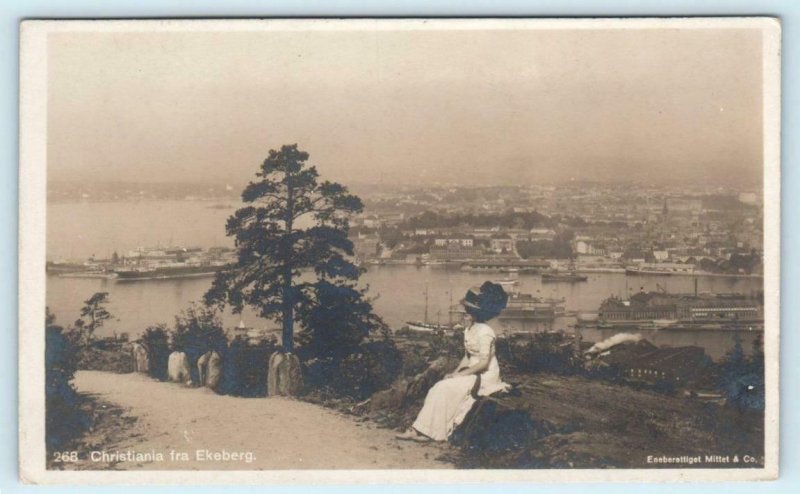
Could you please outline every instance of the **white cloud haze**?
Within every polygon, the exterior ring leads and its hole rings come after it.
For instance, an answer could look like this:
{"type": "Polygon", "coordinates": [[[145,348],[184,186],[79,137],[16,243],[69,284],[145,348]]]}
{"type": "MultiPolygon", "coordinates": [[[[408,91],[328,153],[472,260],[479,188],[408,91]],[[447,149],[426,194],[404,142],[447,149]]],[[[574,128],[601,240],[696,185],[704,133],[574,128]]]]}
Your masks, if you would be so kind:
{"type": "Polygon", "coordinates": [[[250,179],[269,149],[295,142],[309,152],[324,177],[346,182],[506,184],[540,183],[576,179],[611,181],[632,180],[760,183],[762,160],[761,42],[759,30],[661,29],[637,30],[380,31],[108,33],[56,33],[49,40],[48,162],[51,180],[146,181],[217,181],[239,183],[250,179]]]}

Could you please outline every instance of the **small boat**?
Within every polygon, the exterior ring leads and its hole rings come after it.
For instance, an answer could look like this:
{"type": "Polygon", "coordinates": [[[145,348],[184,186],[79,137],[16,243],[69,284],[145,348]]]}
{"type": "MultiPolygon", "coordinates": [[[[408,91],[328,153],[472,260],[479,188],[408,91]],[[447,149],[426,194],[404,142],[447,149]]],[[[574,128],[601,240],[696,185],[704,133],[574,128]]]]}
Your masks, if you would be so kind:
{"type": "Polygon", "coordinates": [[[671,326],[679,323],[679,320],[675,319],[656,319],[652,321],[654,326],[658,329],[669,327],[671,326]]]}
{"type": "Polygon", "coordinates": [[[643,263],[627,266],[625,270],[626,275],[636,276],[639,275],[655,275],[660,276],[681,275],[689,275],[697,273],[693,264],[686,264],[663,262],[657,262],[655,263],[643,263]]]}
{"type": "Polygon", "coordinates": [[[124,268],[118,268],[113,271],[117,275],[114,279],[119,282],[172,279],[213,276],[219,271],[223,270],[228,265],[223,262],[213,262],[209,263],[161,263],[149,266],[139,266],[124,268]]]}
{"type": "MultiPolygon", "coordinates": [[[[507,305],[498,316],[499,321],[518,321],[551,323],[557,317],[565,316],[565,298],[546,298],[524,293],[510,293],[507,305]]],[[[461,316],[464,312],[463,307],[457,306],[451,306],[451,315],[456,315],[461,316]]]]}
{"type": "Polygon", "coordinates": [[[667,269],[658,269],[652,268],[650,269],[642,267],[636,266],[629,266],[625,268],[625,274],[633,276],[642,275],[651,275],[666,276],[670,276],[674,273],[667,269]]]}
{"type": "MultiPolygon", "coordinates": [[[[425,304],[424,321],[406,321],[406,325],[405,327],[412,331],[431,333],[439,331],[451,330],[451,326],[440,324],[428,323],[428,312],[429,292],[427,282],[425,286],[424,296],[425,304]]],[[[452,292],[451,294],[451,305],[452,303],[452,292]]]]}
{"type": "Polygon", "coordinates": [[[519,279],[508,278],[504,278],[506,279],[498,280],[493,280],[493,283],[498,284],[504,287],[511,287],[516,285],[519,283],[519,279]]]}
{"type": "Polygon", "coordinates": [[[406,325],[409,329],[413,331],[424,332],[447,331],[451,329],[449,326],[440,324],[427,323],[419,321],[406,321],[406,325]]]}
{"type": "Polygon", "coordinates": [[[63,273],[58,275],[58,277],[63,278],[76,278],[99,279],[113,279],[117,277],[117,274],[113,272],[103,271],[82,271],[84,272],[79,272],[63,273]]]}

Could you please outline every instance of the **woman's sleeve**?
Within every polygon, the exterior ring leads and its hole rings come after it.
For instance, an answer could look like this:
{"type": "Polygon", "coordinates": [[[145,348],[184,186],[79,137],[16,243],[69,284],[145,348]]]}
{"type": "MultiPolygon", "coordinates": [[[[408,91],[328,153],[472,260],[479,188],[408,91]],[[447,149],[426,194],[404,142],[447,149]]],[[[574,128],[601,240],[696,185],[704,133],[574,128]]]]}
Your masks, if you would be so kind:
{"type": "Polygon", "coordinates": [[[495,336],[494,332],[488,327],[483,332],[482,330],[478,337],[480,352],[479,350],[479,355],[481,360],[489,360],[491,357],[491,353],[492,345],[494,344],[495,336]]]}

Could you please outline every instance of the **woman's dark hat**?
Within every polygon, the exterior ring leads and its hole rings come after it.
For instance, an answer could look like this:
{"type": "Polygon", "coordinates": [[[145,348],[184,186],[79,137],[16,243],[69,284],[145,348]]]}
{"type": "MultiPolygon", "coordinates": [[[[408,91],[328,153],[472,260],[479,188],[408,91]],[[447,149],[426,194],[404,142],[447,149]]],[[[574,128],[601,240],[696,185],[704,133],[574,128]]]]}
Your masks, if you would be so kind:
{"type": "Polygon", "coordinates": [[[467,291],[466,296],[460,301],[465,308],[480,312],[483,320],[487,320],[498,316],[507,305],[508,296],[502,286],[498,284],[487,281],[479,287],[474,287],[467,291]]]}

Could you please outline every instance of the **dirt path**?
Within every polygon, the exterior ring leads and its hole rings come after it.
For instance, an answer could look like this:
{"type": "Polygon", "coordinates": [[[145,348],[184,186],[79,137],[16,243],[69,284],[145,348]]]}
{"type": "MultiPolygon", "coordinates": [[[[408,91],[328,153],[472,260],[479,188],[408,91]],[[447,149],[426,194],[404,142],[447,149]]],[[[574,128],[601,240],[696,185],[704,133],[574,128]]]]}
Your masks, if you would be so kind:
{"type": "Polygon", "coordinates": [[[88,451],[148,453],[157,459],[92,462],[84,458],[73,468],[99,468],[111,464],[120,469],[349,469],[392,468],[409,469],[452,468],[449,464],[436,460],[446,449],[446,445],[409,443],[396,440],[393,432],[312,404],[284,398],[262,398],[248,399],[217,395],[207,390],[187,388],[177,384],[158,382],[138,374],[119,374],[82,370],[76,374],[74,384],[79,392],[92,395],[99,401],[119,406],[125,413],[138,419],[120,429],[118,434],[106,434],[101,437],[87,435],[88,451]],[[255,455],[249,463],[244,454],[242,459],[206,460],[197,456],[197,450],[206,450],[213,454],[240,452],[255,455]],[[186,460],[171,456],[171,451],[187,454],[186,460]]]}

